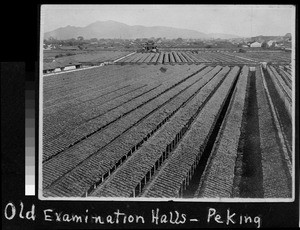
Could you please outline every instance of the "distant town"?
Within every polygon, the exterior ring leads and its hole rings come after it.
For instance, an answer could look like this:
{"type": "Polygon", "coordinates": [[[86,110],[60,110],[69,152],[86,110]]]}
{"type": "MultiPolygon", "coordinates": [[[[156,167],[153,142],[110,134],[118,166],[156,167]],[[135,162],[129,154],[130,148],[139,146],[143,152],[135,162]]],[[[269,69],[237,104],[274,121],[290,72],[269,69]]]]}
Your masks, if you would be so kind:
{"type": "Polygon", "coordinates": [[[44,39],[43,46],[44,50],[51,50],[55,49],[68,50],[100,50],[104,49],[111,50],[118,50],[122,49],[127,50],[138,50],[142,48],[144,43],[148,42],[149,40],[154,41],[158,48],[174,48],[178,47],[183,48],[247,48],[249,47],[254,48],[277,49],[291,49],[291,40],[292,38],[290,33],[285,34],[287,35],[281,36],[259,36],[247,38],[215,39],[186,39],[182,38],[172,39],[162,38],[158,38],[150,37],[152,38],[123,39],[118,38],[112,39],[97,38],[85,39],[82,35],[75,38],[63,40],[59,40],[52,37],[48,39],[44,39]]]}

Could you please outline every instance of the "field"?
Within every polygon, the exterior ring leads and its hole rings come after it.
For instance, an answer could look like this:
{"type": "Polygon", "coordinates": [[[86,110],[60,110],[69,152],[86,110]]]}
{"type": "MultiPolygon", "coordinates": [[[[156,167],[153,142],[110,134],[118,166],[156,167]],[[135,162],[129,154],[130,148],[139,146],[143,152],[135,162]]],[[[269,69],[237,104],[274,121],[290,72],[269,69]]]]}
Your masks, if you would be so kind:
{"type": "Polygon", "coordinates": [[[160,64],[178,64],[187,63],[191,64],[195,63],[218,64],[228,64],[232,65],[237,64],[256,64],[260,62],[285,63],[291,63],[291,53],[282,51],[250,51],[243,53],[232,50],[223,50],[213,52],[205,50],[198,50],[186,50],[162,51],[158,53],[136,53],[125,58],[119,60],[116,62],[124,64],[129,63],[139,64],[137,63],[160,64]]]}
{"type": "Polygon", "coordinates": [[[47,60],[48,59],[53,59],[58,56],[63,56],[74,55],[87,53],[87,51],[79,50],[61,50],[55,49],[57,50],[44,50],[43,53],[43,58],[47,60]]]}
{"type": "MultiPolygon", "coordinates": [[[[136,53],[118,61],[117,63],[138,63],[161,64],[177,64],[188,63],[192,64],[193,63],[212,63],[216,64],[220,63],[220,64],[224,63],[237,64],[246,63],[245,59],[236,56],[230,55],[224,52],[223,53],[211,52],[204,52],[193,50],[189,51],[174,51],[170,52],[148,53],[136,53]]],[[[255,61],[248,60],[247,63],[255,63],[255,61]]]]}
{"type": "MultiPolygon", "coordinates": [[[[175,50],[156,53],[135,53],[118,61],[114,65],[110,65],[43,77],[43,142],[42,165],[42,188],[44,197],[133,197],[156,198],[218,198],[222,197],[259,198],[290,198],[292,191],[292,169],[293,157],[292,134],[293,100],[292,94],[293,76],[290,57],[279,52],[270,54],[212,52],[175,50]],[[266,66],[259,64],[263,61],[269,62],[266,66]]],[[[104,54],[104,60],[114,60],[129,53],[104,54]]],[[[85,61],[100,61],[103,56],[88,57],[80,54],[85,61]]]]}
{"type": "Polygon", "coordinates": [[[237,53],[233,53],[233,55],[232,56],[241,58],[245,58],[254,60],[260,62],[265,62],[284,63],[290,63],[291,61],[291,53],[289,52],[278,51],[270,52],[271,51],[267,52],[259,51],[261,52],[255,52],[237,53]]]}

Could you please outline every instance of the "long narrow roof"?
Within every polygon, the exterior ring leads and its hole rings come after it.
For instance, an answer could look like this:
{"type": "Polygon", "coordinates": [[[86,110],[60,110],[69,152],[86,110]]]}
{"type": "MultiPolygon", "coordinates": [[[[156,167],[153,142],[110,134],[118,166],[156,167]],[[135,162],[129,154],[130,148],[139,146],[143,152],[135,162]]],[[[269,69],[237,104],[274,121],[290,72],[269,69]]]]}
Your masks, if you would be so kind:
{"type": "Polygon", "coordinates": [[[43,70],[49,70],[59,68],[70,66],[76,65],[80,65],[82,63],[76,62],[57,62],[45,63],[44,61],[43,66],[43,70]]]}

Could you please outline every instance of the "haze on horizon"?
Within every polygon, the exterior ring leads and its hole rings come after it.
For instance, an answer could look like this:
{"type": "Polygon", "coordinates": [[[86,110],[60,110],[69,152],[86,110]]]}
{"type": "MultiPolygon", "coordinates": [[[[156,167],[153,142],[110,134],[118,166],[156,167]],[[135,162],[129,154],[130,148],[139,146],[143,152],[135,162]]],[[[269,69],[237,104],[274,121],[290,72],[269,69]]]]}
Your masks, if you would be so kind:
{"type": "Polygon", "coordinates": [[[208,5],[44,5],[41,7],[42,23],[42,32],[47,32],[70,25],[73,26],[83,27],[97,21],[106,21],[111,20],[116,21],[130,25],[155,26],[165,26],[186,29],[196,30],[207,34],[212,33],[232,34],[242,37],[249,37],[261,35],[268,36],[282,36],[288,33],[294,33],[295,7],[290,5],[208,5]]]}

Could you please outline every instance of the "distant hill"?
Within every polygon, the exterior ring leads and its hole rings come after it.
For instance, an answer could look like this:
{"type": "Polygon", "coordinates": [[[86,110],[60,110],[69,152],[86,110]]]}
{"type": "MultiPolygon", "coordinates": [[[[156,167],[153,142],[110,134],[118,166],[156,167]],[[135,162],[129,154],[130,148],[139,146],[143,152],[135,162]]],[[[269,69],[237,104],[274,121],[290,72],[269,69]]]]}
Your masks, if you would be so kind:
{"type": "Polygon", "coordinates": [[[126,24],[109,20],[111,21],[98,21],[91,24],[85,27],[80,27],[70,26],[62,27],[44,34],[44,38],[47,39],[51,37],[62,40],[62,39],[66,39],[77,38],[78,36],[82,36],[87,39],[96,38],[117,38],[128,39],[157,37],[164,37],[172,39],[180,37],[183,38],[196,38],[200,39],[217,38],[228,38],[237,37],[239,36],[224,34],[207,34],[194,30],[175,28],[172,27],[158,26],[149,27],[137,25],[133,26],[130,26],[126,24]]]}

